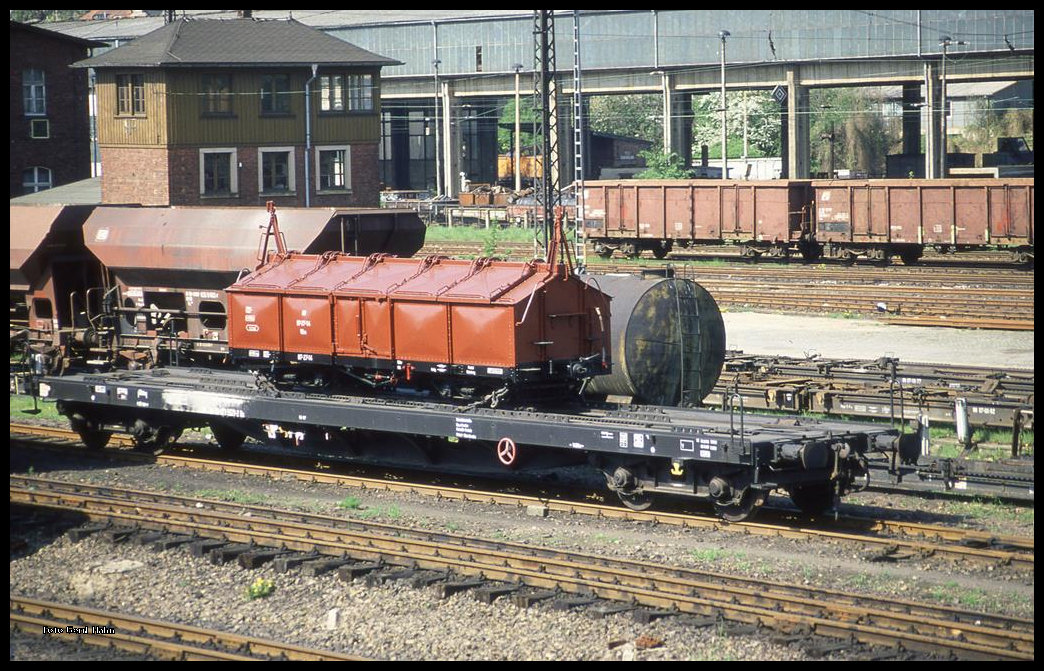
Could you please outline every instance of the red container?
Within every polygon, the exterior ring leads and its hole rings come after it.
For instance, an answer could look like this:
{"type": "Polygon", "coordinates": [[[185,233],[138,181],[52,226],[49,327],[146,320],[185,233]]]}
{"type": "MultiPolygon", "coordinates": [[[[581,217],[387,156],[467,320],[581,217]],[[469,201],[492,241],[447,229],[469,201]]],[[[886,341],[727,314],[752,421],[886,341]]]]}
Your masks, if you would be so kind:
{"type": "Polygon", "coordinates": [[[277,257],[227,290],[230,308],[230,352],[246,360],[337,365],[346,369],[396,370],[436,374],[501,377],[513,380],[584,377],[602,370],[602,352],[608,352],[609,324],[608,296],[548,264],[450,260],[439,257],[400,259],[376,255],[365,259],[337,254],[318,256],[292,253],[277,257]]]}

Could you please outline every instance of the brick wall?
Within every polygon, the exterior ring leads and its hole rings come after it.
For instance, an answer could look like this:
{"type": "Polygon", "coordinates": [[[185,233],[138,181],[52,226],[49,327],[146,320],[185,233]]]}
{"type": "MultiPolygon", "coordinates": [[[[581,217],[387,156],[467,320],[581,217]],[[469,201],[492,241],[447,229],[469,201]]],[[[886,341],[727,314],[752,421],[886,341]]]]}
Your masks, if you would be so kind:
{"type": "MultiPolygon", "coordinates": [[[[169,197],[171,205],[232,206],[264,206],[269,199],[279,207],[305,207],[305,181],[304,148],[300,146],[295,149],[295,169],[296,193],[286,196],[274,196],[258,193],[258,148],[254,146],[239,146],[237,152],[238,198],[200,197],[200,170],[199,147],[173,148],[169,150],[170,189],[169,197]]],[[[351,170],[352,194],[312,194],[311,205],[318,207],[379,207],[378,147],[376,143],[351,145],[351,170]]],[[[310,168],[313,185],[316,180],[314,158],[310,168]]],[[[106,162],[104,176],[109,177],[110,168],[106,162]]],[[[103,186],[103,199],[107,199],[103,186]]],[[[115,170],[124,170],[121,165],[115,170]]]]}
{"type": "Polygon", "coordinates": [[[173,204],[170,197],[168,148],[164,147],[148,148],[122,147],[101,147],[100,153],[103,167],[102,178],[102,203],[107,204],[137,204],[153,206],[164,206],[173,204]]]}
{"type": "Polygon", "coordinates": [[[90,177],[89,121],[87,103],[87,70],[68,68],[70,63],[87,57],[87,48],[73,44],[63,37],[44,35],[38,32],[12,27],[10,34],[10,198],[23,194],[22,181],[23,170],[40,166],[50,169],[53,187],[90,177]],[[45,116],[25,116],[23,104],[23,72],[31,67],[45,72],[46,112],[45,116]],[[50,138],[33,140],[30,135],[30,118],[48,119],[50,138]]]}

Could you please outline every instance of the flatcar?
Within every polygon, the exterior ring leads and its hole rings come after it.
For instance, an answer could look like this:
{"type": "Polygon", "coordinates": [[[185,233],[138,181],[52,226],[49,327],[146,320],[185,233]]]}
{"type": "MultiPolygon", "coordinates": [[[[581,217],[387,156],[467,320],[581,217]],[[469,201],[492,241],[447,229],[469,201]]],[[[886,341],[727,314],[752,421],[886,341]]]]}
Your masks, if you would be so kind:
{"type": "Polygon", "coordinates": [[[786,180],[764,181],[711,180],[623,180],[586,182],[584,194],[585,233],[597,253],[608,259],[616,250],[633,258],[648,250],[661,259],[674,248],[713,244],[736,244],[743,255],[787,257],[798,253],[808,262],[824,256],[849,261],[861,257],[883,262],[896,255],[907,264],[917,263],[927,247],[944,252],[1002,249],[1009,251],[1017,264],[1034,260],[1034,191],[1032,178],[998,179],[878,180],[786,180]]]}

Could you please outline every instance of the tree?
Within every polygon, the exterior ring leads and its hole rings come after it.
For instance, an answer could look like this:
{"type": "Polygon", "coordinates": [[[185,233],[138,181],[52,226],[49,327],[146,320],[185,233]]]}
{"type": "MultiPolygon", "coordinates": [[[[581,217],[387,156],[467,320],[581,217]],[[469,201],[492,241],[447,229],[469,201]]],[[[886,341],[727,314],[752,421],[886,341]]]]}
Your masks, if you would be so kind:
{"type": "Polygon", "coordinates": [[[650,149],[639,153],[646,161],[647,169],[635,176],[640,179],[687,179],[693,177],[693,172],[684,165],[680,156],[673,152],[669,153],[650,149]]]}
{"type": "Polygon", "coordinates": [[[812,172],[824,172],[829,169],[831,150],[833,151],[833,168],[863,172],[873,176],[886,174],[886,156],[901,148],[901,119],[887,119],[884,114],[884,101],[878,89],[852,88],[816,89],[810,92],[810,133],[811,153],[810,168],[812,172]]]}
{"type": "Polygon", "coordinates": [[[662,144],[663,139],[662,118],[662,96],[655,94],[597,96],[592,98],[589,106],[590,128],[594,131],[647,140],[658,146],[662,144]]]}
{"type": "Polygon", "coordinates": [[[89,10],[10,10],[10,19],[17,22],[29,24],[33,23],[67,21],[74,20],[86,13],[89,10]]]}

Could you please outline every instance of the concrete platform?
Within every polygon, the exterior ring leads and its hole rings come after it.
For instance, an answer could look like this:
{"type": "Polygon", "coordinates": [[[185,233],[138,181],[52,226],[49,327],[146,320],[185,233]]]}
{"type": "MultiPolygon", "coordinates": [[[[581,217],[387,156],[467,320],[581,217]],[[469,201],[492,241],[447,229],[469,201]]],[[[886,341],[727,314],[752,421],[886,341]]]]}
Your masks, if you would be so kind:
{"type": "Polygon", "coordinates": [[[874,359],[885,356],[892,356],[909,363],[926,363],[1034,370],[1034,331],[1009,331],[890,325],[872,320],[850,319],[748,312],[723,312],[726,330],[727,348],[750,354],[782,355],[800,357],[815,353],[826,358],[847,358],[874,359]]]}

